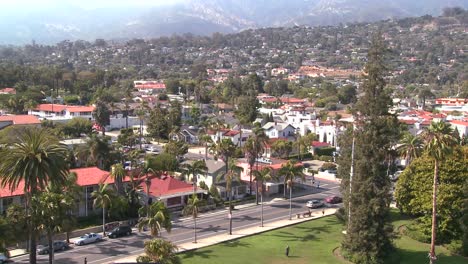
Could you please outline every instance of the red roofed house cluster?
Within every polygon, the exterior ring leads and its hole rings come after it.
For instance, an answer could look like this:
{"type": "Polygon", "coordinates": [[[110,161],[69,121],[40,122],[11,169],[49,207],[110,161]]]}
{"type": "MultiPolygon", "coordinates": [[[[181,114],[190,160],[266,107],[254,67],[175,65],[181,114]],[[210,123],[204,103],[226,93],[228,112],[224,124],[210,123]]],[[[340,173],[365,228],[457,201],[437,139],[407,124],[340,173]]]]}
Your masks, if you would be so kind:
{"type": "MultiPolygon", "coordinates": [[[[110,186],[114,186],[114,181],[108,172],[95,167],[82,168],[72,169],[69,171],[77,173],[77,184],[82,187],[82,192],[76,200],[77,204],[74,214],[78,216],[86,216],[94,211],[91,193],[96,190],[100,184],[107,184],[110,186]]],[[[166,204],[169,208],[184,205],[188,198],[193,192],[193,186],[184,182],[178,180],[170,176],[164,175],[160,179],[156,178],[151,178],[149,189],[149,193],[153,200],[159,199],[166,204]]],[[[7,187],[0,189],[0,214],[4,213],[9,205],[14,203],[19,204],[24,204],[24,183],[20,181],[18,188],[12,190],[7,187]]],[[[142,185],[144,192],[141,193],[147,195],[147,186],[144,182],[142,185]]],[[[128,177],[124,179],[124,185],[130,181],[128,177]]],[[[200,189],[196,191],[199,193],[205,192],[200,189]]]]}
{"type": "Polygon", "coordinates": [[[40,121],[36,116],[28,115],[2,115],[4,116],[0,116],[0,130],[6,127],[11,125],[20,126],[27,126],[31,125],[36,126],[40,126],[41,122],[40,121]]]}

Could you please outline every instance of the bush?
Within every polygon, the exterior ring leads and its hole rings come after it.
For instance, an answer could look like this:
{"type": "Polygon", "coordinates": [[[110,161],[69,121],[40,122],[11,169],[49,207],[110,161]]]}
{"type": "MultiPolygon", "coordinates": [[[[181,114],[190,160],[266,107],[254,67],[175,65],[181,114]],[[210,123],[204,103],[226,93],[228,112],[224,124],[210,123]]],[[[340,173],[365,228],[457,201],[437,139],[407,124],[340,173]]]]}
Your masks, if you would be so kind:
{"type": "Polygon", "coordinates": [[[336,170],[337,166],[336,164],[329,162],[327,162],[325,163],[321,166],[322,171],[323,170],[336,170]]]}
{"type": "Polygon", "coordinates": [[[424,227],[424,223],[419,219],[416,219],[414,222],[406,227],[405,234],[411,238],[417,241],[425,243],[430,243],[431,239],[431,234],[430,229],[424,227]]]}
{"type": "Polygon", "coordinates": [[[319,159],[320,161],[331,162],[333,161],[333,158],[334,157],[330,156],[323,155],[319,157],[319,159]]]}
{"type": "Polygon", "coordinates": [[[344,208],[340,208],[336,211],[335,215],[337,218],[341,223],[345,223],[346,221],[346,217],[344,208]]]}
{"type": "Polygon", "coordinates": [[[463,244],[461,240],[452,240],[448,245],[447,243],[446,247],[450,252],[454,254],[463,255],[463,244]]]}
{"type": "Polygon", "coordinates": [[[336,150],[336,148],[332,147],[326,147],[322,148],[318,148],[315,150],[315,154],[319,156],[324,156],[322,155],[329,156],[333,156],[333,152],[337,151],[336,150]]]}

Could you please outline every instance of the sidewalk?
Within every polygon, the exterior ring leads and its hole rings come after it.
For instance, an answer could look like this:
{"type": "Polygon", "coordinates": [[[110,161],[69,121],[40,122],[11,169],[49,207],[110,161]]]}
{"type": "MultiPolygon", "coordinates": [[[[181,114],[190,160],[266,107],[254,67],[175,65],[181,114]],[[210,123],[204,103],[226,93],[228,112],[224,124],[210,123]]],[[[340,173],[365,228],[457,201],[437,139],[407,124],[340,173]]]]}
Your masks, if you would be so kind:
{"type": "MultiPolygon", "coordinates": [[[[199,239],[198,238],[197,243],[189,242],[178,245],[179,249],[178,252],[183,252],[197,249],[221,243],[227,241],[238,239],[244,237],[262,233],[268,231],[285,227],[331,215],[336,213],[337,208],[325,208],[324,211],[326,213],[318,212],[313,212],[310,217],[303,217],[302,215],[298,219],[295,214],[292,220],[281,220],[269,223],[265,223],[263,228],[259,226],[251,227],[239,230],[233,230],[233,235],[228,235],[227,233],[221,234],[207,238],[199,239]]],[[[141,254],[123,258],[113,262],[114,263],[121,263],[136,262],[136,258],[141,254]]]]}

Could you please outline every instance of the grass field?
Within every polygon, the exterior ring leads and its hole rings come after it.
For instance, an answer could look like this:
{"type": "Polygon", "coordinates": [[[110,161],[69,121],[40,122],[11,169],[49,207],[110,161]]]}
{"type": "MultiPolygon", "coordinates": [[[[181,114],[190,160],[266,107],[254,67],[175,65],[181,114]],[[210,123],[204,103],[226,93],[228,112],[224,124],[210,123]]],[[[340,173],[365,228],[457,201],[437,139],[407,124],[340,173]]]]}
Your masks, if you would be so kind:
{"type": "MultiPolygon", "coordinates": [[[[340,242],[343,236],[341,232],[343,228],[334,215],[327,217],[272,231],[212,246],[181,254],[182,263],[191,264],[249,264],[253,263],[258,264],[292,263],[296,264],[309,263],[349,263],[334,256],[333,249],[340,246],[340,242]],[[285,257],[285,249],[288,244],[290,248],[290,257],[285,257]]],[[[417,263],[428,263],[427,254],[430,245],[417,242],[403,235],[395,241],[397,248],[393,259],[394,263],[410,264],[417,263]]],[[[445,248],[437,247],[436,251],[439,257],[438,264],[466,264],[468,260],[458,256],[451,256],[445,248]]],[[[409,222],[395,213],[393,215],[395,229],[409,222]]]]}

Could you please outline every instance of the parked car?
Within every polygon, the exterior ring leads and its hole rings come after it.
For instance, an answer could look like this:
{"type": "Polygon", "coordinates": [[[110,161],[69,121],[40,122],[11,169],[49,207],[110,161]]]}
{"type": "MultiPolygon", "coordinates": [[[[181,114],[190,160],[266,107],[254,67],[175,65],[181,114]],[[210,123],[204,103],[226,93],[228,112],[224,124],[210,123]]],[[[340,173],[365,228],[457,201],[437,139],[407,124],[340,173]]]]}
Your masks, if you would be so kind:
{"type": "Polygon", "coordinates": [[[102,235],[94,233],[88,233],[90,234],[86,234],[80,237],[76,240],[75,240],[74,244],[79,246],[87,244],[96,242],[102,240],[102,235]]]}
{"type": "Polygon", "coordinates": [[[8,260],[8,258],[5,254],[1,253],[0,254],[0,264],[6,263],[8,260]]]}
{"type": "MultiPolygon", "coordinates": [[[[53,248],[54,252],[57,251],[69,249],[69,244],[64,241],[54,241],[53,244],[53,248]]],[[[48,254],[49,252],[49,246],[47,245],[39,245],[37,248],[37,254],[48,254]]]]}
{"type": "Polygon", "coordinates": [[[329,196],[331,197],[327,197],[325,200],[326,203],[333,204],[341,203],[342,202],[342,198],[338,196],[329,196]]]}
{"type": "Polygon", "coordinates": [[[324,203],[318,200],[311,200],[307,202],[306,205],[307,207],[312,208],[318,208],[324,206],[324,203]]]}
{"type": "Polygon", "coordinates": [[[399,180],[398,179],[399,177],[403,171],[399,170],[400,171],[396,171],[393,175],[390,175],[390,179],[393,181],[399,180]]]}
{"type": "Polygon", "coordinates": [[[115,228],[108,233],[108,237],[110,238],[114,238],[122,236],[127,236],[131,235],[132,231],[131,227],[129,226],[120,226],[115,228]]]}

